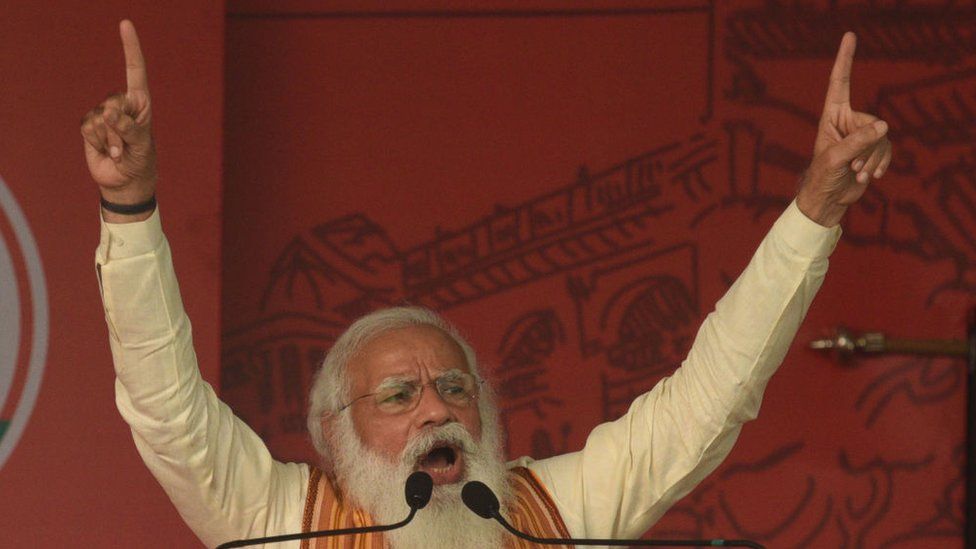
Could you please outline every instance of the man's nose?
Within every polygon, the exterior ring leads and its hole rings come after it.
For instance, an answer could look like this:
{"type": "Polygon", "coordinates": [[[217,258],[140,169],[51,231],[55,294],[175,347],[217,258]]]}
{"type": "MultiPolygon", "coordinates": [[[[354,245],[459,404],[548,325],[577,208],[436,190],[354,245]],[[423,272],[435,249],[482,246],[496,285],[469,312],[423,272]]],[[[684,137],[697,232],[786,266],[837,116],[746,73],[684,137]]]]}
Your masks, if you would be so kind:
{"type": "Polygon", "coordinates": [[[453,413],[450,407],[441,397],[433,386],[426,386],[421,394],[419,403],[415,412],[418,422],[421,427],[428,426],[440,426],[453,420],[453,413]]]}

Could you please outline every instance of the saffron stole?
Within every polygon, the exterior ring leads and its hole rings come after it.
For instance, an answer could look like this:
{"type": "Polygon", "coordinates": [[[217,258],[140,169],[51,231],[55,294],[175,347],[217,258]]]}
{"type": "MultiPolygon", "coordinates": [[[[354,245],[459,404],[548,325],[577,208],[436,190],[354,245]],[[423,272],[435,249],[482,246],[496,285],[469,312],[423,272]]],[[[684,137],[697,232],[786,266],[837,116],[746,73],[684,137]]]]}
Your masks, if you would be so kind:
{"type": "MultiPolygon", "coordinates": [[[[513,500],[507,519],[516,529],[538,537],[550,537],[567,538],[569,534],[554,504],[545,489],[532,472],[524,467],[516,467],[509,470],[508,480],[512,488],[513,500]]],[[[373,525],[372,518],[363,510],[344,503],[331,483],[317,468],[313,468],[310,475],[302,527],[302,532],[369,526],[373,525]]],[[[362,535],[329,537],[301,541],[301,549],[384,549],[386,545],[382,532],[362,535]]],[[[506,536],[506,547],[510,549],[534,549],[542,546],[511,536],[506,536]]]]}

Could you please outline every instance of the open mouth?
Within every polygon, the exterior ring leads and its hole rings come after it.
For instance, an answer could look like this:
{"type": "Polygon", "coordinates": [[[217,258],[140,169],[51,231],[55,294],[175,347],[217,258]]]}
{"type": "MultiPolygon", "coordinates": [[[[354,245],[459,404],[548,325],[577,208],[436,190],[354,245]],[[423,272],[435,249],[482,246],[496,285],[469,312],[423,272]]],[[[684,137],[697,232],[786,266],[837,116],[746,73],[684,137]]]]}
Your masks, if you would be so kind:
{"type": "Polygon", "coordinates": [[[463,473],[463,460],[462,455],[458,448],[446,443],[440,443],[419,459],[417,468],[430,474],[435,484],[447,484],[460,481],[463,473]]]}
{"type": "Polygon", "coordinates": [[[457,459],[457,454],[455,449],[449,446],[440,446],[433,449],[420,459],[420,465],[426,470],[440,472],[447,472],[455,463],[457,459]]]}

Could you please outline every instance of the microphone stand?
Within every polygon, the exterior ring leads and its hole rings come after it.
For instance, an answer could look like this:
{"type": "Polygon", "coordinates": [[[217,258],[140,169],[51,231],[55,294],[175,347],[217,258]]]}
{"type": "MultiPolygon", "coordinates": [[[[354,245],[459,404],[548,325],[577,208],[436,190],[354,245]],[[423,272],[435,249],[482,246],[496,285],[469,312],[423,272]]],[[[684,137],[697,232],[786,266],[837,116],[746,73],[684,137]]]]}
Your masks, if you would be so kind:
{"type": "Polygon", "coordinates": [[[228,549],[253,545],[323,537],[380,532],[391,530],[404,526],[411,521],[417,512],[417,508],[411,508],[407,517],[403,520],[394,524],[363,527],[357,527],[333,530],[324,530],[309,532],[280,535],[261,538],[256,538],[227,542],[218,546],[217,549],[228,549]]]}
{"type": "Polygon", "coordinates": [[[690,547],[747,547],[755,549],[766,549],[763,545],[752,541],[731,539],[673,540],[650,540],[640,539],[634,540],[566,538],[542,538],[521,532],[508,523],[497,510],[492,510],[490,515],[511,533],[520,538],[534,543],[546,545],[571,545],[625,546],[690,547]]]}
{"type": "Polygon", "coordinates": [[[228,549],[253,545],[324,537],[381,532],[392,530],[405,526],[412,520],[418,510],[426,506],[431,497],[433,482],[430,476],[423,472],[415,472],[407,478],[405,489],[405,495],[410,511],[407,517],[401,521],[393,524],[346,528],[333,530],[323,530],[230,541],[217,546],[217,549],[228,549]]]}
{"type": "Polygon", "coordinates": [[[572,546],[587,545],[612,546],[644,546],[715,547],[747,547],[755,549],[766,549],[761,544],[748,540],[730,540],[718,539],[696,540],[649,540],[639,539],[635,540],[576,538],[541,538],[524,533],[516,529],[508,523],[500,513],[500,504],[496,496],[487,485],[479,481],[470,481],[463,486],[461,494],[462,500],[471,511],[485,519],[493,518],[515,536],[537,544],[548,545],[568,545],[572,546]]]}

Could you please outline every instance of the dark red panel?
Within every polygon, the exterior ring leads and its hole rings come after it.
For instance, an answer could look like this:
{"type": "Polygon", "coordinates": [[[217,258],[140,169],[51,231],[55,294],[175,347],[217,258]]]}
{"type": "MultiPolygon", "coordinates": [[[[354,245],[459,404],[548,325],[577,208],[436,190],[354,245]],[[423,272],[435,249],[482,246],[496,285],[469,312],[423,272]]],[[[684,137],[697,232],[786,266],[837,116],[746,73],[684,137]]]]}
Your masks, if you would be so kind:
{"type": "Polygon", "coordinates": [[[897,156],[888,176],[851,212],[828,279],[781,371],[770,385],[760,420],[748,426],[728,462],[651,531],[655,536],[752,537],[774,546],[937,546],[960,543],[963,362],[891,356],[842,366],[803,347],[840,324],[906,337],[963,338],[965,313],[976,299],[972,112],[976,112],[973,8],[917,2],[913,8],[824,3],[802,9],[769,8],[768,3],[715,3],[691,0],[621,7],[487,4],[462,9],[439,3],[402,3],[397,8],[356,10],[347,5],[243,3],[228,16],[227,105],[222,394],[267,440],[280,457],[312,459],[304,432],[304,401],[311,375],[330,341],[360,312],[406,299],[439,309],[464,329],[499,383],[511,455],[545,456],[578,448],[593,425],[621,414],[631,398],[674,370],[702,319],[745,264],[754,246],[792,196],[809,157],[833,55],[844,29],[861,35],[854,75],[854,104],[888,119],[897,156]]]}
{"type": "MultiPolygon", "coordinates": [[[[0,19],[0,82],[0,176],[10,194],[4,201],[1,242],[17,264],[15,281],[2,276],[0,289],[19,288],[21,323],[18,362],[0,364],[4,376],[15,367],[13,381],[2,410],[15,414],[25,413],[27,403],[34,403],[14,446],[13,424],[0,434],[0,445],[12,445],[0,472],[1,545],[5,547],[159,547],[192,546],[196,541],[138,457],[129,432],[114,406],[114,377],[93,263],[98,237],[97,192],[87,173],[78,126],[82,114],[125,85],[124,64],[118,32],[118,20],[130,16],[136,23],[149,65],[162,177],[159,196],[189,312],[193,318],[198,351],[206,377],[216,379],[218,356],[221,150],[223,3],[177,2],[38,2],[8,2],[0,19]],[[35,313],[39,287],[47,289],[43,316],[35,313]],[[37,348],[40,376],[27,372],[37,348]],[[32,252],[42,273],[36,277],[29,274],[32,252]],[[33,322],[46,316],[45,330],[34,329],[33,322]],[[35,245],[24,245],[18,235],[28,234],[35,245]]],[[[18,316],[9,302],[3,302],[4,329],[18,316]]],[[[1,345],[4,358],[8,351],[6,339],[1,345]]]]}

